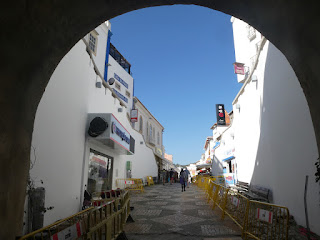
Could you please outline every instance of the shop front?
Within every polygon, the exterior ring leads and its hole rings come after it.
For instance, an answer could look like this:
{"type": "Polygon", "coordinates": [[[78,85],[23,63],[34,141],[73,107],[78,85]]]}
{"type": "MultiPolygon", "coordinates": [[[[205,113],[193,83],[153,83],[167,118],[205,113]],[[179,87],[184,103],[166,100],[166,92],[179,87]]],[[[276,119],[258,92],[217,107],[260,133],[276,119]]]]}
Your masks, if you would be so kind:
{"type": "Polygon", "coordinates": [[[114,115],[110,113],[106,114],[98,114],[92,113],[88,115],[87,134],[88,132],[87,141],[87,150],[85,162],[84,177],[85,175],[84,184],[86,185],[86,189],[89,193],[106,191],[115,188],[114,184],[115,178],[126,178],[131,172],[131,161],[125,161],[123,157],[125,155],[130,155],[134,154],[135,145],[135,141],[126,129],[114,115]]]}

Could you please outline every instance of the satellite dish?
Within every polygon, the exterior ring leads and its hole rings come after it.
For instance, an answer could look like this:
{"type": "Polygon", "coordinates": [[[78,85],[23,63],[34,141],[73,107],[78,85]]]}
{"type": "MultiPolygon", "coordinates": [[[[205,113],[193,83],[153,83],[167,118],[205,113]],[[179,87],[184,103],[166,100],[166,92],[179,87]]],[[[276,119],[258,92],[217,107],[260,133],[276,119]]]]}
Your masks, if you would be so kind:
{"type": "Polygon", "coordinates": [[[115,81],[115,79],[114,78],[110,78],[108,81],[109,85],[113,85],[115,81]]]}

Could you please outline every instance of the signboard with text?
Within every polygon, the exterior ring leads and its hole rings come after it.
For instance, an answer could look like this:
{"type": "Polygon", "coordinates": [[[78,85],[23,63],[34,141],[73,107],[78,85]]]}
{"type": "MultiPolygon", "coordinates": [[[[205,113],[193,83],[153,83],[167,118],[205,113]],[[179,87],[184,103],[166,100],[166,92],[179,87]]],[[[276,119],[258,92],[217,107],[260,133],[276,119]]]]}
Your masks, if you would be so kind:
{"type": "Polygon", "coordinates": [[[225,114],[224,104],[216,104],[216,109],[217,121],[217,125],[226,125],[225,114]]]}
{"type": "Polygon", "coordinates": [[[244,75],[245,73],[245,68],[243,63],[240,63],[236,62],[232,65],[234,65],[234,70],[235,74],[237,74],[244,75]]]}
{"type": "Polygon", "coordinates": [[[132,109],[131,112],[131,122],[137,122],[138,120],[138,109],[132,109]]]}

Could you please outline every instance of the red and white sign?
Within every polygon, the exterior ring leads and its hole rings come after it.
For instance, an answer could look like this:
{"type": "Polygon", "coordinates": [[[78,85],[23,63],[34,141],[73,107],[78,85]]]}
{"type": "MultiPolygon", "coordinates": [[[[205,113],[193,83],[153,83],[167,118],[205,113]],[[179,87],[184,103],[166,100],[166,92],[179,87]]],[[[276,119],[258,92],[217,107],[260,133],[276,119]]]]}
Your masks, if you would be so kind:
{"type": "Polygon", "coordinates": [[[51,240],[67,240],[76,239],[82,236],[82,231],[80,222],[77,223],[57,233],[52,236],[51,235],[51,240]]]}
{"type": "Polygon", "coordinates": [[[237,207],[238,208],[240,201],[237,197],[232,196],[232,201],[233,205],[237,207]]]}
{"type": "Polygon", "coordinates": [[[234,62],[236,63],[232,64],[234,65],[234,68],[235,74],[239,74],[244,75],[245,73],[245,68],[243,63],[234,62]]]}
{"type": "Polygon", "coordinates": [[[257,218],[260,220],[270,223],[272,223],[273,213],[269,211],[262,209],[257,208],[257,218]]]}
{"type": "Polygon", "coordinates": [[[130,180],[125,180],[125,184],[134,184],[134,181],[130,180]]]}
{"type": "Polygon", "coordinates": [[[132,109],[131,112],[131,122],[137,122],[138,120],[138,109],[132,109]]]}

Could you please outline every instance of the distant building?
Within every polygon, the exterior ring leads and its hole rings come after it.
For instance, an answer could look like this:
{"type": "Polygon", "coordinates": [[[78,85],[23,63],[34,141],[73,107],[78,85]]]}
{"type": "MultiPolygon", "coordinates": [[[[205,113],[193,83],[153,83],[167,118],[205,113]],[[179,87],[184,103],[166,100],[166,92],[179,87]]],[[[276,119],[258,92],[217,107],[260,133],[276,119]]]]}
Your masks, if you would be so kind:
{"type": "Polygon", "coordinates": [[[134,129],[142,134],[143,138],[144,138],[144,142],[147,146],[153,150],[154,155],[158,168],[158,173],[159,175],[162,168],[163,170],[164,166],[164,156],[163,135],[164,127],[160,123],[143,104],[137,97],[134,97],[134,106],[138,111],[138,121],[134,125],[134,129]]]}

